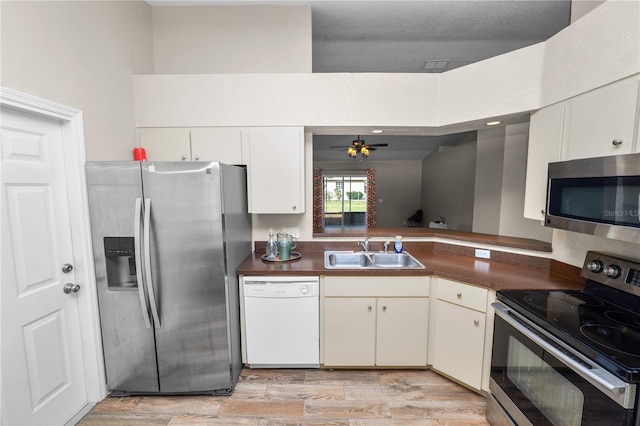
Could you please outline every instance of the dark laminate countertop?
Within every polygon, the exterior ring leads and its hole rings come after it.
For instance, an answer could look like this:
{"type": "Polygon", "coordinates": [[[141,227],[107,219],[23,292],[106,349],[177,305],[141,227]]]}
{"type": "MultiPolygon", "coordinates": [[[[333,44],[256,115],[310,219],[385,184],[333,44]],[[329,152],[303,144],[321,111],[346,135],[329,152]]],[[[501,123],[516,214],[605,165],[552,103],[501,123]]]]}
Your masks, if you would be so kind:
{"type": "Polygon", "coordinates": [[[440,246],[431,244],[424,247],[415,246],[412,251],[408,246],[407,251],[425,265],[425,269],[384,270],[376,269],[328,269],[324,267],[324,250],[299,248],[294,250],[302,255],[300,259],[288,262],[268,262],[261,259],[264,251],[257,250],[245,260],[237,270],[238,275],[301,275],[380,276],[424,276],[435,275],[497,290],[507,289],[580,289],[584,287],[585,280],[579,276],[579,268],[546,259],[534,259],[531,263],[527,256],[516,255],[506,258],[504,262],[494,260],[488,261],[475,258],[470,256],[453,253],[440,246]]]}

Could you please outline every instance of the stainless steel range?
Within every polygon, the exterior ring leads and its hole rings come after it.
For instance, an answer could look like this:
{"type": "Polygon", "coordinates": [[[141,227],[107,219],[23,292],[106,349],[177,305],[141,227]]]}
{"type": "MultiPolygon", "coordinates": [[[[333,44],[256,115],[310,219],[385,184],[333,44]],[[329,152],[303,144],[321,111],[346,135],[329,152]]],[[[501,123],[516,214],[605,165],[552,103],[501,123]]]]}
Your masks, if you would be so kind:
{"type": "Polygon", "coordinates": [[[640,260],[625,259],[595,252],[588,252],[581,273],[587,280],[584,290],[563,290],[559,291],[529,290],[498,291],[494,307],[496,312],[490,386],[491,394],[488,401],[487,417],[491,424],[546,425],[640,425],[637,389],[640,379],[640,260]]]}

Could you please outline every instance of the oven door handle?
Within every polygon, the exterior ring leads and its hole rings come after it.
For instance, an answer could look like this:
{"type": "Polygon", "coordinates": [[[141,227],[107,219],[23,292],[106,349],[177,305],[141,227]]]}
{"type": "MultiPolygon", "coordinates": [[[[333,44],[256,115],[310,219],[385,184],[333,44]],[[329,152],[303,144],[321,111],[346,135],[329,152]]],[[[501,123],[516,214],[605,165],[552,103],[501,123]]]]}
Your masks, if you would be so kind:
{"type": "Polygon", "coordinates": [[[634,409],[635,401],[635,384],[627,383],[577,353],[566,345],[546,333],[536,325],[523,318],[514,311],[501,303],[496,302],[491,304],[495,308],[495,313],[511,326],[569,367],[604,393],[610,398],[626,409],[634,409]],[[560,346],[572,354],[568,355],[556,346],[560,346]],[[520,321],[528,322],[528,326],[523,325],[520,321]],[[529,327],[536,329],[532,331],[529,327]],[[547,341],[552,339],[553,343],[547,341]]]}

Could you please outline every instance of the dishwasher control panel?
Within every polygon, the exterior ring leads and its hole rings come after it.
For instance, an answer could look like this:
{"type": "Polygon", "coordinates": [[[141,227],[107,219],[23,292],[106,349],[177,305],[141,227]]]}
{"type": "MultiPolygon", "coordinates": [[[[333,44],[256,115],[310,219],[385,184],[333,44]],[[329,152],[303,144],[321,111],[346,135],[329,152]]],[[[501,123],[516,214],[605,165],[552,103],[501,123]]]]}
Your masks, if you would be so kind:
{"type": "Polygon", "coordinates": [[[285,298],[308,297],[319,297],[319,277],[305,277],[293,276],[291,277],[247,277],[243,279],[244,293],[244,297],[280,297],[285,298]]]}

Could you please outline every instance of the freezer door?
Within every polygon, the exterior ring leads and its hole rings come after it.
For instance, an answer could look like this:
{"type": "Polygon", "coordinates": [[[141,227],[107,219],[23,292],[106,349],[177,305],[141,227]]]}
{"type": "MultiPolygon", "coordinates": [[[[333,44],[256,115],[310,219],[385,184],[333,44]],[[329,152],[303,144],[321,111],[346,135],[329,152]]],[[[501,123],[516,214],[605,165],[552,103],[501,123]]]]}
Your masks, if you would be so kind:
{"type": "Polygon", "coordinates": [[[143,311],[137,277],[136,260],[140,254],[134,248],[135,209],[136,199],[142,199],[141,174],[139,162],[87,162],[86,167],[90,217],[104,354],[108,389],[117,393],[158,392],[159,388],[156,364],[154,335],[152,329],[146,327],[145,323],[148,313],[143,311]]]}
{"type": "Polygon", "coordinates": [[[224,269],[225,261],[223,249],[221,203],[220,168],[218,163],[186,162],[143,162],[143,177],[144,195],[150,208],[150,253],[151,275],[156,304],[159,317],[159,326],[155,327],[160,388],[162,393],[199,392],[231,387],[229,336],[228,332],[224,269]]]}

